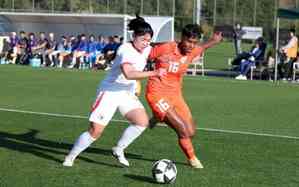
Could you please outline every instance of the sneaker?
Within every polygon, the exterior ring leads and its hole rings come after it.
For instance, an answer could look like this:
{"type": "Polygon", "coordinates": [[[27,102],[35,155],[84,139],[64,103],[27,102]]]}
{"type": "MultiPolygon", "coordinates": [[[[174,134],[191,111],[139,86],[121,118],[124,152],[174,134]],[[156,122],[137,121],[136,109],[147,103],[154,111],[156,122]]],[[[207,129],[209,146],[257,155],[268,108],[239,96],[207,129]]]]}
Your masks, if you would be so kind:
{"type": "Polygon", "coordinates": [[[197,169],[201,169],[204,168],[200,161],[200,160],[197,159],[197,157],[194,158],[189,160],[189,162],[190,166],[197,169]]]}
{"type": "Polygon", "coordinates": [[[244,75],[241,74],[239,75],[234,79],[241,80],[247,80],[247,77],[244,75]]]}
{"type": "Polygon", "coordinates": [[[113,147],[112,149],[112,153],[113,157],[117,159],[119,163],[123,165],[124,166],[129,167],[129,163],[127,159],[125,157],[123,150],[118,148],[119,147],[113,147]]]}
{"type": "Polygon", "coordinates": [[[69,157],[71,156],[66,156],[64,162],[63,161],[63,166],[68,167],[72,167],[74,163],[74,160],[76,159],[69,157]]]}
{"type": "Polygon", "coordinates": [[[240,80],[242,80],[242,76],[243,77],[241,73],[240,75],[236,76],[235,79],[240,80]]]}
{"type": "Polygon", "coordinates": [[[247,79],[246,75],[243,75],[241,80],[247,80],[247,79]]]}

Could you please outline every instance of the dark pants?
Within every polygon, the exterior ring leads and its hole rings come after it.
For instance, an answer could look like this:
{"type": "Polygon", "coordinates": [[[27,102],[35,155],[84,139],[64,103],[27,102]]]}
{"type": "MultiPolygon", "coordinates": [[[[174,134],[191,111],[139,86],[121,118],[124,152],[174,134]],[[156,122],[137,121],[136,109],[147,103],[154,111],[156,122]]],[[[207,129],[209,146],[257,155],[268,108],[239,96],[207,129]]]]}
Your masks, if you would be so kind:
{"type": "Polygon", "coordinates": [[[240,72],[241,74],[246,76],[249,71],[252,65],[253,67],[255,64],[255,62],[249,60],[245,60],[241,62],[240,68],[240,72]]]}
{"type": "Polygon", "coordinates": [[[232,65],[240,65],[242,60],[247,60],[251,55],[247,52],[243,52],[238,55],[237,56],[232,62],[232,65]]]}
{"type": "Polygon", "coordinates": [[[284,78],[291,78],[292,76],[293,68],[293,64],[296,59],[295,58],[291,58],[290,60],[286,62],[282,62],[278,64],[278,72],[279,76],[281,79],[284,78]]]}

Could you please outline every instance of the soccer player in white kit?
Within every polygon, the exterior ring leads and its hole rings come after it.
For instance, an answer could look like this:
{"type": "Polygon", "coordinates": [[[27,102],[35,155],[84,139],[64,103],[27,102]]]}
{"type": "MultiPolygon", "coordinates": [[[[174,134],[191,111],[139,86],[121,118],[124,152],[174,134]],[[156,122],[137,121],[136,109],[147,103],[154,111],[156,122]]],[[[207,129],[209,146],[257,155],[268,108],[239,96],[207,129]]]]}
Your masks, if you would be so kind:
{"type": "Polygon", "coordinates": [[[123,116],[131,123],[123,133],[115,148],[112,149],[113,154],[122,165],[129,166],[129,164],[124,155],[124,149],[130,145],[137,137],[141,135],[148,125],[149,119],[143,106],[135,94],[136,80],[142,79],[147,77],[154,76],[163,77],[166,73],[166,69],[160,69],[153,71],[143,71],[145,67],[149,53],[151,49],[150,42],[153,35],[153,31],[150,25],[141,17],[137,16],[138,17],[130,21],[128,28],[133,31],[133,41],[121,45],[118,50],[111,70],[106,77],[97,88],[97,96],[92,108],[89,119],[90,126],[87,132],[82,133],[76,141],[68,155],[65,158],[63,165],[71,167],[73,164],[75,159],[79,154],[90,146],[95,140],[99,138],[116,111],[118,109],[123,116]]]}

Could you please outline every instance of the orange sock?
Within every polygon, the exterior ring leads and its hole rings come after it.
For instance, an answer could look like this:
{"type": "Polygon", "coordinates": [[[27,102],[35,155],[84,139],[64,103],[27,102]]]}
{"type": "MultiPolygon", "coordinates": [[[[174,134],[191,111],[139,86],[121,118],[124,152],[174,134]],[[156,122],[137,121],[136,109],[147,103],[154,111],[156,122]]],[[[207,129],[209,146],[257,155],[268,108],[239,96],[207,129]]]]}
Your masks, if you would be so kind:
{"type": "Polygon", "coordinates": [[[189,138],[179,138],[179,144],[184,153],[187,157],[189,160],[194,158],[196,157],[194,151],[194,150],[191,139],[189,138]]]}

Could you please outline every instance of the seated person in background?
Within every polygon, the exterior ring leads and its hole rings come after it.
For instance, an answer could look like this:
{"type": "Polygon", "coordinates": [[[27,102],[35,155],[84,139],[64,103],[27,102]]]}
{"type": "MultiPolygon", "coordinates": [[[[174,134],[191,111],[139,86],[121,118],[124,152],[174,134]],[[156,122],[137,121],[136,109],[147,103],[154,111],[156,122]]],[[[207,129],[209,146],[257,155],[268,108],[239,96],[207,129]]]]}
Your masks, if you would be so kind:
{"type": "Polygon", "coordinates": [[[58,67],[61,68],[63,67],[63,63],[64,63],[66,57],[71,56],[72,50],[72,42],[65,36],[61,36],[61,39],[57,47],[57,51],[59,51],[59,55],[58,56],[59,62],[58,67]]]}
{"type": "Polygon", "coordinates": [[[252,48],[250,52],[246,53],[241,53],[242,56],[240,64],[240,75],[237,76],[236,79],[241,80],[247,80],[247,76],[246,76],[249,71],[251,67],[256,65],[264,60],[264,56],[266,48],[266,45],[262,37],[260,37],[255,41],[255,45],[252,48]]]}
{"type": "Polygon", "coordinates": [[[58,55],[57,47],[57,43],[54,36],[54,33],[49,33],[49,37],[48,42],[46,46],[46,50],[45,53],[48,58],[50,61],[50,66],[53,67],[57,65],[57,53],[58,55]]]}
{"type": "Polygon", "coordinates": [[[108,43],[108,38],[105,37],[101,35],[98,36],[98,37],[96,49],[97,58],[93,68],[96,69],[103,69],[107,68],[106,61],[104,55],[103,49],[105,48],[108,43]]]}
{"type": "Polygon", "coordinates": [[[25,55],[22,60],[22,64],[27,65],[29,64],[29,60],[35,56],[33,55],[37,55],[33,52],[37,49],[37,42],[35,36],[35,34],[33,33],[29,33],[29,35],[28,42],[26,46],[25,55]]]}
{"type": "Polygon", "coordinates": [[[98,44],[96,40],[95,41],[95,37],[94,35],[90,35],[89,37],[88,46],[88,60],[87,60],[89,64],[89,68],[92,68],[96,62],[97,58],[97,46],[98,44]]]}
{"type": "Polygon", "coordinates": [[[78,64],[80,69],[80,65],[83,64],[86,56],[88,56],[88,41],[86,39],[86,35],[84,34],[82,34],[80,38],[80,40],[77,47],[73,52],[73,56],[72,63],[70,67],[71,68],[73,68],[76,64],[77,66],[78,64]],[[79,64],[78,62],[79,59],[79,64]]]}
{"type": "Polygon", "coordinates": [[[285,60],[281,61],[280,62],[278,65],[278,72],[281,80],[291,80],[291,78],[293,70],[293,65],[294,61],[296,61],[297,56],[298,44],[298,40],[296,36],[295,35],[295,30],[293,29],[291,29],[289,33],[290,35],[290,39],[287,44],[281,48],[280,47],[280,52],[284,54],[286,58],[285,60]]]}
{"type": "Polygon", "coordinates": [[[20,31],[19,36],[20,34],[20,37],[18,45],[18,63],[23,64],[24,64],[24,60],[26,60],[26,56],[27,56],[26,50],[28,43],[29,42],[26,34],[25,31],[20,31]]]}
{"type": "Polygon", "coordinates": [[[9,43],[9,48],[7,56],[7,60],[11,61],[9,62],[13,64],[15,64],[16,63],[18,48],[19,39],[18,38],[16,32],[12,32],[11,31],[10,36],[7,42],[9,43]]]}
{"type": "Polygon", "coordinates": [[[3,42],[1,47],[1,51],[0,55],[1,63],[0,61],[1,65],[2,63],[6,64],[7,62],[8,54],[10,49],[10,45],[8,41],[9,39],[10,38],[6,37],[4,38],[3,38],[2,42],[3,42]]]}
{"type": "Polygon", "coordinates": [[[114,58],[116,54],[116,52],[119,46],[121,45],[119,36],[110,36],[109,39],[109,43],[104,47],[103,52],[105,58],[107,63],[110,64],[111,62],[114,58]]]}
{"type": "Polygon", "coordinates": [[[98,38],[96,48],[97,54],[103,54],[103,50],[105,47],[107,43],[105,40],[105,38],[101,35],[99,35],[98,38]]]}
{"type": "Polygon", "coordinates": [[[40,32],[39,39],[37,42],[37,46],[34,47],[32,51],[32,52],[34,56],[38,56],[41,60],[41,64],[44,66],[48,65],[46,63],[46,46],[48,43],[48,41],[46,37],[44,32],[40,32]]]}

